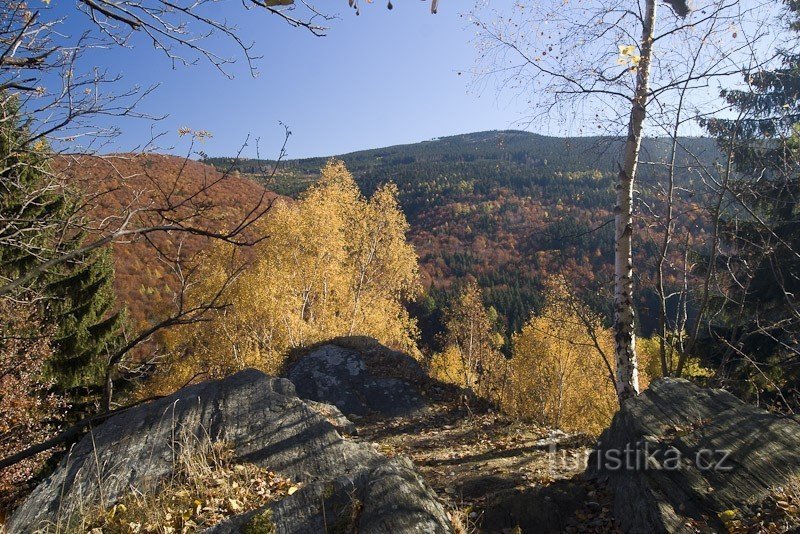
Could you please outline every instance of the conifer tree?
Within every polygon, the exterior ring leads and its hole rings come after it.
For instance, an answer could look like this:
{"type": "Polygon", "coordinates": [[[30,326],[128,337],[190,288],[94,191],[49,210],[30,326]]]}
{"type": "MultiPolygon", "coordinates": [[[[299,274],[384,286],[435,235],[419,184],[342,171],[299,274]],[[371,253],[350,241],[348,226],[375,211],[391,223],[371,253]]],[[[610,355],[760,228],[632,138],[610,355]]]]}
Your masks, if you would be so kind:
{"type": "Polygon", "coordinates": [[[95,396],[102,388],[105,379],[107,354],[119,343],[123,317],[117,309],[113,284],[114,272],[110,250],[104,249],[66,264],[54,282],[47,285],[47,292],[51,296],[48,313],[57,328],[54,338],[54,353],[47,369],[58,386],[75,399],[95,396]]]}
{"type": "MultiPolygon", "coordinates": [[[[101,385],[105,370],[104,352],[116,344],[121,335],[121,315],[117,312],[113,284],[114,274],[110,251],[98,249],[60,264],[33,281],[17,298],[38,303],[40,321],[54,330],[52,354],[44,368],[47,381],[79,407],[101,385]]],[[[15,100],[2,97],[2,122],[0,126],[0,245],[0,279],[11,279],[57,255],[64,255],[80,248],[86,236],[70,229],[68,222],[78,216],[79,201],[76,195],[49,170],[46,143],[31,146],[15,100]]]]}
{"type": "MultiPolygon", "coordinates": [[[[722,246],[710,252],[707,262],[720,270],[720,294],[716,300],[718,320],[711,323],[705,349],[719,366],[719,374],[741,393],[760,396],[779,393],[786,386],[798,388],[800,373],[800,320],[796,297],[800,291],[800,54],[791,49],[778,52],[780,64],[774,68],[743,72],[748,89],[723,91],[722,95],[739,115],[734,119],[713,119],[705,122],[706,129],[716,137],[722,150],[730,155],[732,171],[728,184],[732,207],[720,215],[722,246]]],[[[790,27],[796,31],[800,30],[799,1],[789,0],[787,4],[792,20],[790,27]]]]}
{"type": "Polygon", "coordinates": [[[25,145],[28,139],[25,126],[21,121],[17,100],[5,93],[0,94],[0,153],[0,280],[8,280],[22,273],[46,256],[58,230],[58,221],[64,217],[66,206],[66,197],[58,192],[58,184],[47,177],[45,158],[41,151],[25,145]]]}

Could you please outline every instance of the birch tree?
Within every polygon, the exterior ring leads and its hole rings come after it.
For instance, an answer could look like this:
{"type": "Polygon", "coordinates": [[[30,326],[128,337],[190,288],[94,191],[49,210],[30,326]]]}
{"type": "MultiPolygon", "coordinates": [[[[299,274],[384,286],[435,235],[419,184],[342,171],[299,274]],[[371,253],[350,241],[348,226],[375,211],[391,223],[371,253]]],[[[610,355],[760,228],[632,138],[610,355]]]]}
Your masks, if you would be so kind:
{"type": "Polygon", "coordinates": [[[742,4],[736,0],[714,0],[697,3],[695,12],[690,14],[684,2],[670,1],[663,20],[657,17],[660,0],[641,0],[633,4],[619,0],[600,0],[569,3],[519,2],[510,15],[477,8],[472,12],[478,28],[480,59],[477,74],[479,80],[500,80],[502,90],[512,89],[530,99],[531,115],[520,120],[524,125],[541,124],[563,133],[584,135],[595,132],[614,135],[597,139],[605,145],[610,158],[618,152],[619,170],[615,191],[614,335],[615,339],[616,390],[620,402],[639,393],[635,337],[636,324],[633,257],[636,228],[636,185],[640,171],[642,139],[653,122],[651,110],[662,117],[673,112],[678,93],[695,100],[694,118],[710,112],[700,104],[702,97],[716,110],[720,103],[708,98],[708,87],[727,84],[740,71],[739,60],[751,51],[752,39],[742,38],[742,26],[775,11],[768,2],[742,4]]]}
{"type": "Polygon", "coordinates": [[[445,350],[440,354],[434,356],[431,366],[432,374],[436,377],[456,384],[471,391],[477,395],[499,403],[502,399],[504,386],[507,378],[508,362],[501,352],[502,337],[497,330],[497,316],[494,310],[485,306],[481,289],[475,280],[470,280],[463,288],[445,312],[445,331],[443,335],[445,350]]]}
{"type": "Polygon", "coordinates": [[[635,349],[635,315],[633,297],[633,204],[634,182],[637,173],[643,126],[646,114],[657,7],[656,0],[647,0],[643,22],[635,90],[624,151],[624,160],[620,170],[616,187],[617,203],[615,209],[614,330],[616,366],[616,389],[620,402],[639,393],[638,364],[635,349]]]}
{"type": "Polygon", "coordinates": [[[513,415],[536,420],[543,424],[573,431],[598,433],[608,425],[615,410],[616,402],[613,374],[609,357],[613,347],[612,331],[604,327],[600,317],[592,312],[574,294],[571,285],[560,274],[546,281],[545,304],[541,311],[532,315],[521,331],[513,336],[513,350],[511,383],[507,408],[513,415]]]}
{"type": "Polygon", "coordinates": [[[188,291],[188,303],[205,303],[217,294],[223,306],[205,317],[212,323],[195,323],[174,330],[167,341],[172,357],[153,383],[156,390],[168,391],[200,372],[216,378],[252,365],[272,374],[279,373],[287,352],[340,336],[364,335],[376,338],[385,345],[413,352],[418,330],[403,304],[419,293],[417,255],[405,236],[409,226],[397,203],[396,190],[391,184],[378,189],[371,198],[365,198],[342,162],[331,160],[322,170],[321,179],[296,201],[279,201],[260,223],[262,232],[270,237],[249,250],[249,261],[236,257],[234,248],[226,243],[211,247],[198,260],[199,282],[188,291]]]}

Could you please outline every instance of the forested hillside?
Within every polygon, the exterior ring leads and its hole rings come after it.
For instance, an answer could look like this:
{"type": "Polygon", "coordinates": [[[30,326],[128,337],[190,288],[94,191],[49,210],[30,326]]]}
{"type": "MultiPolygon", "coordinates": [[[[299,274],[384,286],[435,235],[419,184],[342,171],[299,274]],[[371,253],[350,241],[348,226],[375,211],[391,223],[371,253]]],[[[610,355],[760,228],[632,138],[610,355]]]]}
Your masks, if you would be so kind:
{"type": "MultiPolygon", "coordinates": [[[[184,224],[215,230],[230,228],[243,218],[261,196],[266,194],[268,202],[276,196],[253,181],[220,173],[213,168],[181,157],[152,154],[132,155],[121,154],[107,157],[80,157],[62,156],[54,160],[54,165],[65,177],[68,183],[79,189],[89,200],[81,214],[97,235],[106,232],[125,214],[144,224],[153,224],[153,209],[180,212],[184,224]]],[[[165,307],[170,307],[179,281],[169,260],[178,257],[187,262],[210,244],[210,239],[201,235],[173,233],[117,243],[114,248],[115,287],[133,328],[145,327],[166,313],[165,307]]]]}
{"type": "Polygon", "coordinates": [[[689,0],[472,2],[340,0],[243,0],[242,5],[155,0],[0,3],[0,408],[0,532],[135,534],[369,532],[467,534],[506,532],[800,532],[800,19],[800,0],[689,0]],[[342,154],[335,152],[428,138],[442,132],[476,132],[342,154]],[[276,159],[260,160],[259,138],[276,159]],[[514,122],[532,131],[496,130],[514,122]],[[414,5],[438,16],[414,15],[414,5]]]}
{"type": "MultiPolygon", "coordinates": [[[[411,239],[420,255],[423,282],[429,293],[416,310],[426,342],[434,342],[441,310],[467,277],[475,278],[503,320],[507,335],[519,330],[531,312],[541,307],[542,282],[549,274],[564,273],[570,280],[582,281],[587,298],[599,310],[605,311],[609,301],[600,296],[612,280],[613,232],[613,187],[622,139],[605,137],[555,138],[519,131],[491,131],[441,138],[420,143],[369,150],[340,155],[367,194],[388,180],[398,184],[401,204],[411,224],[411,239]]],[[[640,295],[644,331],[654,328],[655,314],[645,313],[653,291],[647,291],[654,266],[655,235],[647,237],[662,193],[671,147],[669,139],[647,139],[644,144],[639,213],[645,241],[637,247],[643,290],[640,295]]],[[[677,186],[703,193],[702,175],[694,169],[708,169],[719,156],[713,140],[702,138],[681,138],[675,163],[677,186]]],[[[268,181],[269,188],[294,197],[315,181],[327,157],[284,161],[278,173],[268,181]]],[[[258,180],[274,162],[211,157],[205,161],[225,170],[233,168],[258,180]]],[[[702,240],[704,228],[693,228],[693,239],[702,240]]],[[[679,224],[694,226],[691,214],[679,224]]],[[[681,210],[692,213],[691,205],[681,210]]]]}

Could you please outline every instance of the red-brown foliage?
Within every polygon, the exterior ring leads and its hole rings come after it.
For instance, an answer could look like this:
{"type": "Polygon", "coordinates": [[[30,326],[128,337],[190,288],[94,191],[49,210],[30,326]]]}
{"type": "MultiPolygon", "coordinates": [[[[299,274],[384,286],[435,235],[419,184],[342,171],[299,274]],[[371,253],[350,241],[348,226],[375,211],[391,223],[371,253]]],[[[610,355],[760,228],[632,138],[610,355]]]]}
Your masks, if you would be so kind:
{"type": "MultiPolygon", "coordinates": [[[[69,183],[78,187],[85,195],[85,215],[90,224],[108,231],[118,226],[125,215],[138,210],[133,224],[144,225],[153,224],[158,218],[157,209],[171,208],[170,213],[184,218],[187,225],[213,231],[225,231],[236,227],[257,206],[267,206],[276,196],[254,181],[240,177],[237,173],[226,175],[207,165],[181,157],[165,155],[132,155],[124,154],[101,157],[77,157],[63,156],[55,161],[56,171],[63,173],[69,183]]],[[[169,304],[177,284],[169,265],[160,255],[173,259],[179,252],[181,259],[189,259],[208,245],[210,238],[182,232],[155,233],[126,242],[115,242],[114,247],[117,292],[121,304],[127,306],[133,327],[139,329],[157,319],[169,304]]]]}
{"type": "MultiPolygon", "coordinates": [[[[50,336],[37,319],[37,313],[33,305],[13,303],[9,300],[0,300],[0,316],[8,319],[9,323],[0,325],[0,424],[0,458],[5,458],[37,442],[48,438],[59,429],[49,422],[59,419],[66,407],[64,400],[48,392],[51,383],[42,380],[42,371],[51,353],[50,336]]],[[[42,453],[5,469],[0,470],[0,515],[30,490],[29,483],[47,458],[49,453],[42,453]]]]}

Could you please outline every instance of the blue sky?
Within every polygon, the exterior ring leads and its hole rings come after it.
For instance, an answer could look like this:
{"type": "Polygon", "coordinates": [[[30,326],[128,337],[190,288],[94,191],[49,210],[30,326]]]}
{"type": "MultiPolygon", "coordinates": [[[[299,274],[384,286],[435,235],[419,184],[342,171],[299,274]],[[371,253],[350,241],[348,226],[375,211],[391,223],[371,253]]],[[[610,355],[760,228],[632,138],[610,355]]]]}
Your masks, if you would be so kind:
{"type": "MultiPolygon", "coordinates": [[[[282,121],[293,131],[288,147],[289,157],[332,155],[360,149],[420,141],[444,135],[513,127],[523,112],[522,104],[496,94],[492,88],[479,92],[469,71],[475,66],[476,53],[468,20],[458,10],[469,5],[451,0],[441,2],[438,15],[430,15],[428,3],[415,0],[397,0],[391,12],[382,0],[363,5],[360,17],[348,9],[346,0],[327,2],[340,18],[332,21],[326,37],[315,37],[305,30],[291,27],[270,14],[242,10],[236,2],[228,5],[226,14],[239,26],[245,41],[255,42],[254,53],[265,56],[256,63],[261,74],[251,78],[242,60],[232,70],[236,78],[230,81],[206,62],[190,67],[175,67],[141,37],[136,37],[130,50],[100,51],[100,62],[124,74],[126,84],[162,84],[139,109],[156,115],[168,112],[169,116],[159,123],[129,120],[122,123],[124,133],[109,150],[123,150],[138,145],[149,138],[151,129],[168,133],[158,144],[179,153],[183,149],[176,132],[179,127],[208,130],[214,136],[198,148],[212,155],[235,155],[249,134],[251,142],[244,155],[254,155],[254,138],[260,138],[261,157],[275,157],[283,137],[282,121]]],[[[237,53],[228,43],[218,42],[213,44],[230,56],[237,53]]],[[[86,61],[98,61],[98,56],[89,56],[86,61]]]]}
{"type": "MultiPolygon", "coordinates": [[[[316,3],[336,15],[325,37],[318,37],[260,9],[245,10],[239,2],[208,2],[203,13],[236,26],[242,41],[252,44],[259,76],[251,76],[243,54],[230,39],[213,38],[205,45],[222,56],[238,58],[239,63],[230,68],[231,80],[202,58],[193,66],[175,65],[140,32],[134,33],[129,47],[91,48],[78,67],[84,74],[101,65],[110,75],[123,74],[118,91],[135,85],[159,87],[139,106],[137,111],[166,117],[160,121],[109,118],[106,123],[122,128],[123,134],[101,150],[110,153],[140,148],[156,134],[165,133],[158,140],[159,150],[186,154],[188,140],[177,135],[180,128],[210,131],[214,136],[195,148],[211,155],[235,155],[247,141],[243,156],[255,156],[257,138],[260,157],[275,158],[283,141],[283,123],[293,132],[287,147],[289,158],[330,155],[481,130],[519,128],[530,123],[532,105],[539,106],[537,125],[547,134],[620,133],[626,123],[628,103],[601,97],[579,104],[566,97],[563,107],[548,107],[561,87],[530,83],[529,71],[498,93],[499,78],[492,78],[482,87],[472,75],[480,56],[473,40],[476,28],[465,14],[475,2],[468,0],[441,0],[438,15],[430,15],[428,1],[396,0],[390,12],[384,0],[363,4],[360,17],[347,7],[347,0],[320,0],[316,3]]],[[[760,34],[757,47],[772,49],[780,36],[768,11],[776,9],[773,0],[753,0],[742,19],[734,3],[711,35],[714,39],[703,39],[710,63],[729,74],[692,89],[691,103],[700,113],[717,112],[723,103],[717,98],[721,87],[742,82],[739,70],[750,49],[736,41],[735,35],[760,34]],[[726,54],[724,61],[714,55],[726,54]]],[[[522,47],[532,54],[574,21],[560,0],[531,4],[556,11],[566,19],[545,32],[530,31],[531,14],[525,9],[512,10],[513,2],[482,2],[481,16],[520,36],[522,47]]],[[[545,62],[551,70],[588,68],[597,65],[616,65],[619,42],[630,42],[623,26],[590,46],[566,47],[565,57],[550,53],[545,62]]],[[[668,82],[676,67],[686,66],[684,59],[706,33],[691,26],[661,44],[656,59],[664,64],[661,75],[668,82]]],[[[91,24],[72,2],[47,2],[49,15],[68,18],[58,29],[76,37],[91,24]]],[[[489,63],[508,75],[520,62],[513,57],[489,57],[489,63]]],[[[665,6],[661,23],[668,26],[680,23],[665,6]]],[[[568,4],[580,21],[588,3],[568,4]]],[[[688,123],[680,133],[696,135],[703,131],[688,123]]],[[[667,112],[676,95],[659,97],[667,112]]],[[[663,129],[648,128],[648,135],[663,135],[663,129]]],[[[539,31],[551,22],[546,15],[539,31]]],[[[694,0],[697,5],[714,0],[694,0]]]]}

